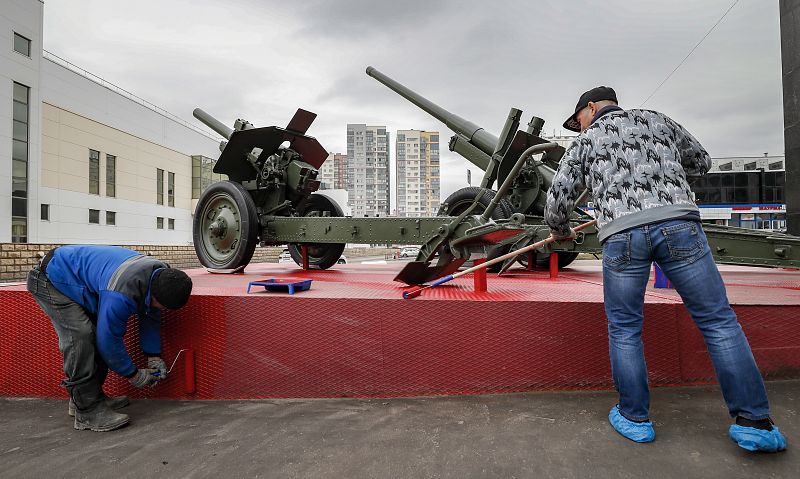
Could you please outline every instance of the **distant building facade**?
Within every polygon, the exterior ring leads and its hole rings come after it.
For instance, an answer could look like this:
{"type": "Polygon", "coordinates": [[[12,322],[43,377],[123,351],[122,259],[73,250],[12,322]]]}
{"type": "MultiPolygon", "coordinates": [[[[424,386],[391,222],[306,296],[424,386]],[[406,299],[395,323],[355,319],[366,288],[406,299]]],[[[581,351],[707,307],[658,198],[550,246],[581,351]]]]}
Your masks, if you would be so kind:
{"type": "Polygon", "coordinates": [[[390,207],[390,174],[389,151],[389,135],[385,126],[369,126],[365,124],[347,124],[347,133],[346,189],[348,193],[350,206],[354,217],[384,217],[389,215],[390,207]]]}
{"type": "Polygon", "coordinates": [[[319,179],[321,183],[320,189],[347,189],[347,155],[337,153],[329,152],[329,154],[319,171],[320,172],[319,179]]]}
{"type": "Polygon", "coordinates": [[[712,159],[712,167],[705,176],[693,182],[691,186],[704,221],[731,226],[755,229],[782,230],[786,229],[785,170],[785,156],[770,156],[765,154],[761,157],[729,157],[712,159]]]}
{"type": "Polygon", "coordinates": [[[397,183],[396,187],[397,215],[403,217],[433,216],[437,213],[440,203],[440,168],[439,145],[439,132],[415,130],[398,130],[396,140],[396,157],[397,183]]]}
{"type": "Polygon", "coordinates": [[[560,146],[566,149],[576,139],[578,135],[554,135],[552,136],[542,136],[542,138],[548,141],[556,143],[560,146]]]}

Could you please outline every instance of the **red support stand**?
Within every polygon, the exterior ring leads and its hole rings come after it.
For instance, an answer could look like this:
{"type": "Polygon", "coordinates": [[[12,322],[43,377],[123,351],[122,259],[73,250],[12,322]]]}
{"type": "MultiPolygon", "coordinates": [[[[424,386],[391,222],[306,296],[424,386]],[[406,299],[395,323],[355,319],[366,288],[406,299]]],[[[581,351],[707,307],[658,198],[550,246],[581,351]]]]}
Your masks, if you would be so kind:
{"type": "Polygon", "coordinates": [[[303,270],[309,270],[308,248],[308,246],[306,245],[301,245],[302,265],[303,270]]]}
{"type": "MultiPolygon", "coordinates": [[[[486,268],[482,269],[478,270],[473,273],[473,279],[475,292],[487,292],[487,281],[486,268]]],[[[474,265],[476,266],[486,262],[488,260],[485,258],[474,260],[474,265]]]]}
{"type": "Polygon", "coordinates": [[[550,279],[558,279],[558,253],[553,251],[550,255],[550,266],[549,270],[550,274],[550,279]]]}
{"type": "Polygon", "coordinates": [[[528,252],[527,271],[531,271],[535,270],[537,253],[533,250],[532,250],[528,252]]]}

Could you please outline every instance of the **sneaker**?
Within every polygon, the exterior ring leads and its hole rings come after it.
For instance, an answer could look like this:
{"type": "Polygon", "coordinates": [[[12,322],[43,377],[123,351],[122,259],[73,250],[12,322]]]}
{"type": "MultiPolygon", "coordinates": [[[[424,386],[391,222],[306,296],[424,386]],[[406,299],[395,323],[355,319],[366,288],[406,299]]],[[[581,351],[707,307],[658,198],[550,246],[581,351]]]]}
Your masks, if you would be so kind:
{"type": "MultiPolygon", "coordinates": [[[[116,396],[112,397],[106,396],[105,398],[105,402],[107,406],[114,410],[117,410],[127,406],[131,403],[127,396],[116,396]]],[[[76,413],[76,407],[74,401],[70,398],[68,406],[68,416],[74,417],[76,413]]]]}
{"type": "Polygon", "coordinates": [[[83,430],[88,429],[101,432],[110,431],[121,427],[125,425],[129,422],[129,416],[115,412],[102,401],[91,411],[81,411],[77,410],[73,427],[77,430],[83,430]]]}
{"type": "Polygon", "coordinates": [[[771,430],[760,429],[733,424],[729,430],[729,437],[742,448],[751,451],[775,452],[784,451],[786,448],[786,440],[780,432],[778,427],[773,425],[771,430]]]}
{"type": "Polygon", "coordinates": [[[616,405],[610,410],[608,418],[610,423],[618,433],[630,440],[640,443],[645,443],[654,441],[655,437],[655,432],[651,421],[643,422],[634,422],[624,417],[619,411],[618,405],[616,405]]]}

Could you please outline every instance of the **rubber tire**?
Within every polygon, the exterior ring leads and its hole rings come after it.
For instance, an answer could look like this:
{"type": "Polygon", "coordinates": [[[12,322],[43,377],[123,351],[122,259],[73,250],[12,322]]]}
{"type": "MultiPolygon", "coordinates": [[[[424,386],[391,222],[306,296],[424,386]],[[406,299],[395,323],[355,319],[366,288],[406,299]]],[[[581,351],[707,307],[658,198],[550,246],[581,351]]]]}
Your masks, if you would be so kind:
{"type": "MultiPolygon", "coordinates": [[[[475,197],[482,189],[478,187],[465,187],[454,192],[443,202],[448,204],[447,216],[458,216],[471,204],[475,197]]],[[[506,219],[510,217],[514,212],[513,207],[507,199],[502,199],[490,218],[495,220],[506,219]]],[[[496,193],[492,190],[486,190],[484,194],[479,201],[483,208],[476,208],[472,214],[482,214],[489,205],[496,193]]]]}
{"type": "Polygon", "coordinates": [[[208,268],[221,269],[233,269],[247,265],[251,260],[258,241],[260,230],[256,207],[250,193],[239,183],[227,179],[210,185],[200,197],[195,211],[193,223],[193,241],[196,253],[201,264],[208,268]],[[227,196],[236,206],[239,213],[241,237],[233,255],[226,261],[220,262],[209,256],[203,245],[202,223],[203,212],[208,203],[219,195],[227,196]]]}
{"type": "MultiPolygon", "coordinates": [[[[451,216],[458,216],[471,204],[476,196],[483,189],[479,187],[466,187],[456,191],[449,196],[445,201],[448,205],[447,215],[451,216]]],[[[504,198],[495,209],[491,217],[494,220],[500,220],[509,218],[514,212],[513,207],[509,201],[504,198]]],[[[484,194],[479,200],[479,204],[484,208],[476,207],[472,214],[481,215],[489,205],[496,194],[494,190],[485,190],[484,194]]],[[[510,245],[490,248],[487,252],[487,261],[500,256],[510,251],[510,245]]],[[[503,264],[497,264],[487,268],[487,272],[498,272],[503,264]]]]}
{"type": "MultiPolygon", "coordinates": [[[[311,243],[306,245],[309,250],[309,268],[326,270],[336,264],[344,251],[346,244],[334,243],[311,243]]],[[[332,200],[324,195],[316,194],[312,194],[306,203],[304,216],[309,216],[309,213],[317,211],[329,211],[333,217],[340,217],[344,216],[342,209],[332,200]]],[[[302,267],[303,261],[301,246],[300,244],[292,243],[287,245],[290,255],[297,265],[302,267]]]]}

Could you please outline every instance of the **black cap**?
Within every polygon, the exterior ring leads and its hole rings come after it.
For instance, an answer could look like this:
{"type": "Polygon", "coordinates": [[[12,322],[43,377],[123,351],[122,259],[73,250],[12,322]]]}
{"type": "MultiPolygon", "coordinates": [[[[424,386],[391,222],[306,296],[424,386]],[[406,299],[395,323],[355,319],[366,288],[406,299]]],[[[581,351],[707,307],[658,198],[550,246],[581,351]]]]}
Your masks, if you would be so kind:
{"type": "Polygon", "coordinates": [[[152,283],[152,288],[151,293],[160,304],[169,309],[179,309],[187,303],[192,289],[192,282],[186,273],[180,270],[172,268],[167,268],[157,271],[152,283]]]}
{"type": "Polygon", "coordinates": [[[576,106],[575,111],[564,123],[562,127],[575,132],[580,132],[580,125],[576,118],[577,113],[587,106],[589,102],[597,102],[607,100],[618,102],[616,94],[612,87],[598,86],[582,94],[576,106]]]}

